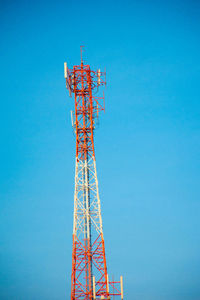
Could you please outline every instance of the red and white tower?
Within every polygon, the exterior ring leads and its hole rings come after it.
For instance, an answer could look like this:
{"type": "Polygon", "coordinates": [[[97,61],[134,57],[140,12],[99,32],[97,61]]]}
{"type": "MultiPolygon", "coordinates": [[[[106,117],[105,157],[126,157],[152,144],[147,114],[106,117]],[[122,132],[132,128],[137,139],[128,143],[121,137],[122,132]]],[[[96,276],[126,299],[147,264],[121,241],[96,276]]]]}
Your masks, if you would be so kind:
{"type": "Polygon", "coordinates": [[[64,76],[66,79],[66,86],[69,91],[69,96],[74,92],[75,104],[75,111],[71,112],[72,122],[76,137],[75,183],[74,204],[73,239],[72,264],[71,285],[71,300],[84,300],[111,299],[115,296],[120,296],[123,300],[123,288],[122,275],[119,282],[110,281],[107,270],[101,212],[101,205],[99,195],[96,165],[94,145],[94,136],[95,122],[98,117],[100,111],[104,111],[104,97],[97,97],[96,94],[101,86],[106,84],[105,72],[91,70],[89,65],[84,64],[82,58],[82,46],[81,49],[81,64],[74,67],[70,70],[64,62],[64,76]]]}

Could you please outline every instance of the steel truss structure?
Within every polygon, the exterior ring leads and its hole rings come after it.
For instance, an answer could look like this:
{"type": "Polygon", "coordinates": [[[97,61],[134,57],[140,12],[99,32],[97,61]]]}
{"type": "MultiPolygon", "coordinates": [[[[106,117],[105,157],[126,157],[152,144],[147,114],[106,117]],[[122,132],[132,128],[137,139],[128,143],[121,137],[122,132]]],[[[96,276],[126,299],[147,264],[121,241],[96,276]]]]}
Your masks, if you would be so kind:
{"type": "Polygon", "coordinates": [[[76,137],[75,185],[74,202],[73,237],[72,265],[71,284],[71,300],[85,300],[110,299],[114,296],[120,296],[123,300],[123,290],[122,275],[119,282],[109,281],[107,268],[103,233],[101,211],[101,205],[99,195],[96,165],[94,145],[94,138],[95,120],[98,118],[99,112],[105,110],[104,97],[97,97],[93,95],[100,87],[106,84],[106,73],[99,70],[93,72],[88,65],[84,65],[81,52],[81,65],[74,66],[73,69],[68,69],[66,62],[64,65],[64,70],[66,81],[66,86],[69,91],[70,96],[74,92],[75,102],[75,110],[72,114],[72,125],[74,129],[76,137]]]}

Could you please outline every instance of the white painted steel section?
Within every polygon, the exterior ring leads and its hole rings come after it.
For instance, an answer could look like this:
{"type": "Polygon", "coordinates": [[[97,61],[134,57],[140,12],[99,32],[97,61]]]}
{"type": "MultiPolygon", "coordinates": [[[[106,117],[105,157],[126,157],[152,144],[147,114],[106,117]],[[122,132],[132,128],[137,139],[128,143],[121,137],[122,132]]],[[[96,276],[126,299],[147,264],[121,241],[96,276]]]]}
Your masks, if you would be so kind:
{"type": "Polygon", "coordinates": [[[77,217],[77,190],[78,178],[77,173],[78,175],[78,162],[76,158],[75,167],[75,185],[74,200],[74,211],[73,226],[73,233],[74,235],[76,231],[77,217]]]}
{"type": "Polygon", "coordinates": [[[86,227],[85,229],[87,233],[86,236],[87,239],[90,239],[90,209],[89,196],[89,192],[88,175],[88,163],[86,159],[85,161],[84,172],[85,188],[85,211],[86,219],[85,217],[86,223],[86,227]]]}
{"type": "Polygon", "coordinates": [[[93,158],[94,164],[95,175],[96,187],[97,205],[98,203],[98,213],[99,221],[100,231],[103,235],[102,217],[101,214],[101,205],[99,195],[98,181],[97,176],[96,163],[95,158],[93,158]]]}
{"type": "Polygon", "coordinates": [[[98,234],[103,233],[102,224],[101,210],[99,194],[97,175],[95,158],[93,157],[85,161],[76,159],[75,176],[75,182],[74,205],[74,215],[73,234],[78,237],[90,238],[91,227],[92,229],[93,227],[98,234]]]}

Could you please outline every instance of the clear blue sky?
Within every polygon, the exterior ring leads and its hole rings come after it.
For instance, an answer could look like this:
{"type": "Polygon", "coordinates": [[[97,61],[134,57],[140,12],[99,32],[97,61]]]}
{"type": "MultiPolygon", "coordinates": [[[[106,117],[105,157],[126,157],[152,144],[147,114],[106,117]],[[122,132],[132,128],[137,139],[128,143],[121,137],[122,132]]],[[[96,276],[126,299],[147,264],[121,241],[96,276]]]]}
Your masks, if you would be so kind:
{"type": "Polygon", "coordinates": [[[117,277],[124,274],[125,300],[200,300],[200,63],[200,1],[138,1],[56,1],[0,1],[1,54],[0,59],[1,108],[0,126],[1,130],[0,181],[0,300],[69,300],[71,264],[75,147],[75,140],[71,128],[70,111],[73,107],[73,100],[68,97],[63,76],[63,62],[67,61],[70,66],[80,63],[80,45],[85,45],[84,59],[95,69],[106,67],[107,75],[106,104],[106,114],[102,114],[99,128],[95,136],[98,177],[102,204],[104,232],[109,275],[117,277]]]}

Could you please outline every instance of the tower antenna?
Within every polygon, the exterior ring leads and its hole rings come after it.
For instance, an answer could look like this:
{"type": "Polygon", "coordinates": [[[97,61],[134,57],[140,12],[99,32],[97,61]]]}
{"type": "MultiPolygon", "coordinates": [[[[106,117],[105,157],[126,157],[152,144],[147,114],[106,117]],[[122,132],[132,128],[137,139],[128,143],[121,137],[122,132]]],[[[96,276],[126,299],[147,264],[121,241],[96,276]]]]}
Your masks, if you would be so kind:
{"type": "Polygon", "coordinates": [[[82,54],[84,46],[80,46],[81,58],[81,64],[83,64],[82,54]]]}

